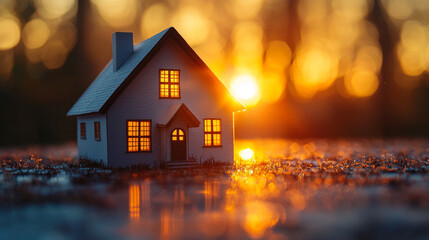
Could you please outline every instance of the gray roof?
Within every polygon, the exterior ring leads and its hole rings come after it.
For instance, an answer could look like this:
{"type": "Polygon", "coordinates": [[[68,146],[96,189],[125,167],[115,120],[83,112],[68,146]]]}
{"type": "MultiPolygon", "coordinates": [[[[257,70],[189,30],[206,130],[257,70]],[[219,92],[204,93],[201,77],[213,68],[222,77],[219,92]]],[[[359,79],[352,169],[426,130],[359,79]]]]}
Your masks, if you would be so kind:
{"type": "Polygon", "coordinates": [[[135,46],[133,54],[129,58],[117,71],[113,71],[113,65],[111,60],[107,65],[69,111],[66,116],[80,115],[99,112],[112,95],[119,87],[137,66],[157,44],[170,28],[163,31],[140,43],[135,46]]]}
{"type": "Polygon", "coordinates": [[[173,27],[170,27],[148,39],[134,46],[134,51],[132,54],[117,71],[113,71],[113,64],[111,60],[88,88],[76,102],[66,115],[69,116],[74,116],[95,113],[104,112],[129,83],[133,78],[150,60],[160,48],[167,38],[172,37],[194,61],[198,66],[202,67],[209,76],[208,80],[213,82],[216,88],[228,93],[230,103],[237,110],[244,110],[245,106],[237,99],[223,83],[219,80],[173,27]]]}

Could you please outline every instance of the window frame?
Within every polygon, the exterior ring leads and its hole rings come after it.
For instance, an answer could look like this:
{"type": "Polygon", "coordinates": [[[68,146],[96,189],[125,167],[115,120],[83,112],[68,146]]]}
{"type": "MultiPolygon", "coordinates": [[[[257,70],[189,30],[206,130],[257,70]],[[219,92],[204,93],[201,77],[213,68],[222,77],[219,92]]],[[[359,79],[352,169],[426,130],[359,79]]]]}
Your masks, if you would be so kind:
{"type": "Polygon", "coordinates": [[[219,147],[223,147],[222,142],[222,122],[221,118],[205,118],[203,119],[204,135],[204,139],[203,148],[210,148],[219,147]],[[220,131],[213,131],[213,120],[219,120],[220,131]],[[214,145],[213,136],[215,134],[219,134],[220,138],[220,140],[219,138],[220,144],[218,145],[214,145]],[[206,131],[206,127],[205,124],[206,120],[210,120],[211,122],[211,131],[206,131]],[[205,142],[206,134],[210,134],[211,138],[211,145],[206,145],[206,140],[205,142]]]}
{"type": "Polygon", "coordinates": [[[159,84],[159,99],[181,99],[181,89],[180,85],[181,79],[181,73],[180,69],[167,69],[161,68],[163,69],[159,69],[159,74],[158,78],[159,84]],[[178,71],[178,81],[177,83],[173,83],[171,82],[170,71],[178,71]],[[161,89],[162,84],[167,84],[168,86],[168,97],[162,97],[161,94],[161,89]],[[171,86],[173,85],[177,85],[178,87],[178,97],[171,97],[171,86]],[[161,71],[168,71],[168,82],[161,82],[161,71]]]}
{"type": "Polygon", "coordinates": [[[126,153],[151,153],[152,151],[152,120],[150,119],[128,119],[130,120],[126,120],[126,125],[125,129],[126,133],[126,153]],[[137,122],[139,123],[138,128],[138,136],[130,136],[129,134],[128,127],[128,123],[131,122],[137,122]],[[129,138],[138,138],[138,150],[136,151],[129,151],[129,145],[128,147],[129,138]],[[149,122],[149,136],[141,136],[141,122],[143,122],[145,121],[149,122]],[[141,150],[141,138],[149,138],[149,150],[141,150]]]}
{"type": "Polygon", "coordinates": [[[99,121],[95,121],[97,122],[94,122],[94,139],[97,141],[101,141],[101,125],[99,121]]]}
{"type": "Polygon", "coordinates": [[[80,129],[80,139],[85,139],[87,138],[86,135],[87,137],[86,132],[86,123],[84,122],[80,122],[80,127],[79,125],[80,129]]]}

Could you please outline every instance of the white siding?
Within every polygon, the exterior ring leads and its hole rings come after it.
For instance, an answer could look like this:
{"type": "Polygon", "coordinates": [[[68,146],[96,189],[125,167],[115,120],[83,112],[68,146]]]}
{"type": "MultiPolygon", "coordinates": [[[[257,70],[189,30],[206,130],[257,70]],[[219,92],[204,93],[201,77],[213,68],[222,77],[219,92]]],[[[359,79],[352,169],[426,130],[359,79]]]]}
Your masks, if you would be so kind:
{"type": "Polygon", "coordinates": [[[166,138],[161,136],[162,129],[155,127],[159,119],[166,110],[173,104],[184,103],[200,121],[200,126],[196,128],[190,128],[187,135],[188,143],[188,155],[202,161],[213,158],[217,161],[233,162],[233,128],[232,109],[229,103],[225,102],[225,98],[220,94],[216,84],[206,77],[199,67],[188,57],[174,41],[168,40],[162,48],[128,86],[110,107],[107,113],[109,134],[108,145],[109,162],[111,166],[121,166],[145,164],[151,166],[158,166],[165,155],[160,149],[167,149],[166,160],[170,161],[170,150],[169,135],[173,128],[184,126],[180,120],[165,129],[166,138]],[[134,119],[152,119],[152,153],[127,153],[126,130],[126,121],[134,119]],[[159,69],[180,69],[180,85],[181,99],[159,99],[159,69]],[[204,118],[220,118],[222,122],[222,147],[204,148],[204,118]]]}
{"type": "Polygon", "coordinates": [[[88,159],[97,163],[101,160],[104,165],[108,165],[107,152],[107,145],[106,116],[99,114],[92,114],[90,115],[78,116],[77,121],[77,138],[79,158],[82,159],[88,159]],[[100,140],[95,140],[94,129],[94,122],[100,122],[100,140]],[[80,123],[84,122],[86,126],[86,139],[81,139],[80,134],[80,123]]]}

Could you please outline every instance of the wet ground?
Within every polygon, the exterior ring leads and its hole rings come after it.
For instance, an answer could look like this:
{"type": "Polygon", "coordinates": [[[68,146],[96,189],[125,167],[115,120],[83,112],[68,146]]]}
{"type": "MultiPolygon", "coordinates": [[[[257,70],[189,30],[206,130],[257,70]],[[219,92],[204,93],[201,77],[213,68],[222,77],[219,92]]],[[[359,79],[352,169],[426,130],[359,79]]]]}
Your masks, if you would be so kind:
{"type": "Polygon", "coordinates": [[[207,163],[198,168],[182,170],[148,169],[106,169],[76,160],[76,148],[74,144],[22,149],[0,149],[0,239],[205,239],[429,239],[429,140],[278,140],[237,140],[236,163],[232,165],[212,164],[207,163]]]}

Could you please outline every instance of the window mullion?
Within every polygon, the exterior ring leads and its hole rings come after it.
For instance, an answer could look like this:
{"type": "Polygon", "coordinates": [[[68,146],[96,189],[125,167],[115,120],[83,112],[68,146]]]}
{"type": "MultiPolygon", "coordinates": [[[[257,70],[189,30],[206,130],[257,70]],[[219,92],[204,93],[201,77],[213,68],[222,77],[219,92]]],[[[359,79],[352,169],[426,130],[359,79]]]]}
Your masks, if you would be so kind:
{"type": "Polygon", "coordinates": [[[214,133],[213,135],[214,129],[213,119],[210,119],[211,131],[210,133],[211,137],[211,145],[209,146],[214,146],[214,133]]]}
{"type": "Polygon", "coordinates": [[[170,81],[171,75],[171,70],[166,71],[168,72],[168,82],[169,90],[168,88],[169,93],[169,97],[170,99],[172,95],[170,94],[172,93],[171,88],[171,79],[170,81]]]}
{"type": "Polygon", "coordinates": [[[138,121],[138,138],[137,136],[138,140],[138,150],[140,153],[141,149],[141,126],[142,122],[140,121],[138,121]]]}

